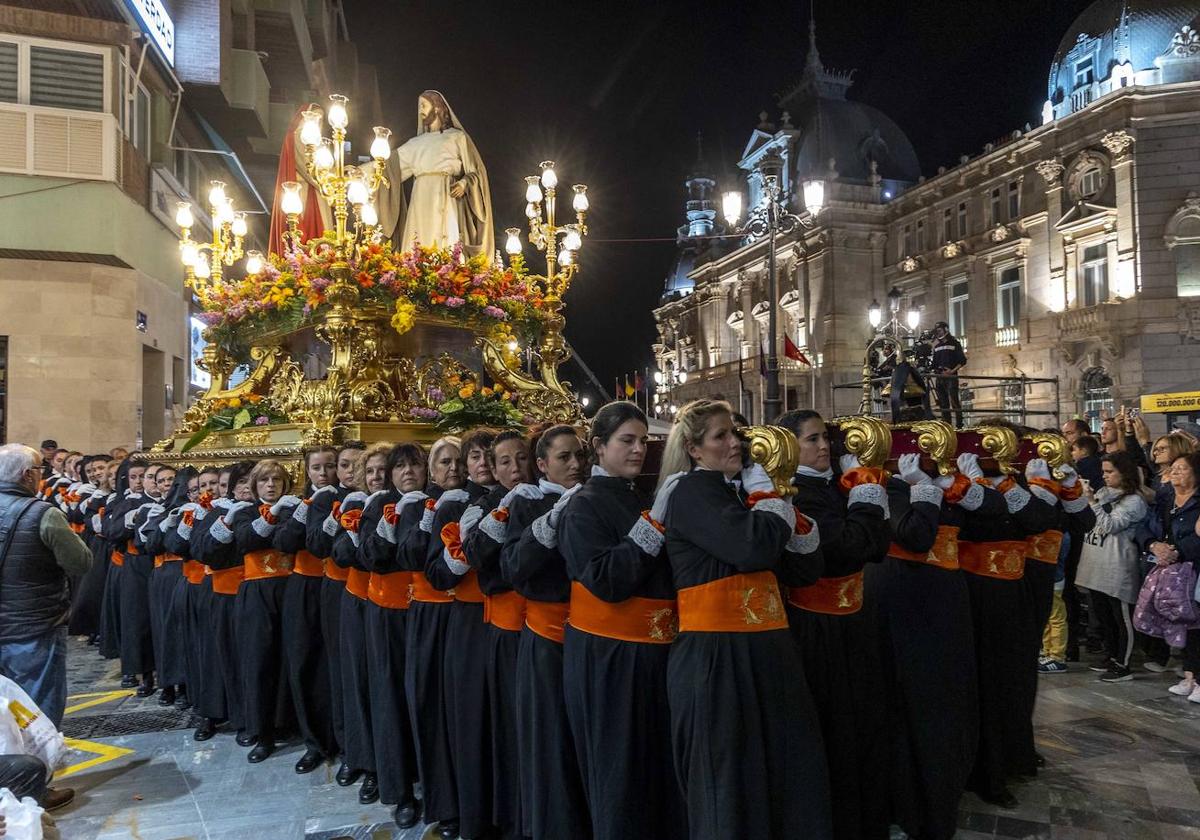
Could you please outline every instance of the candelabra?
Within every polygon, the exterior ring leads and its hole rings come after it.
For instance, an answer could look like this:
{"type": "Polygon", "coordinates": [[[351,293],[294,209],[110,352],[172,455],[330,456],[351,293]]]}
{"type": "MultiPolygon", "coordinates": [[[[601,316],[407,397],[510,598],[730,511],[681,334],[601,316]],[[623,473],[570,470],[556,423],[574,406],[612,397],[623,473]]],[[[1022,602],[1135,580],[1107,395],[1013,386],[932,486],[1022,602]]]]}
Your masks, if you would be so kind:
{"type": "MultiPolygon", "coordinates": [[[[560,225],[556,221],[556,211],[558,180],[553,161],[544,161],[540,164],[541,174],[526,177],[526,214],[528,221],[530,242],[546,255],[546,275],[531,275],[530,280],[542,286],[546,303],[555,313],[561,308],[562,299],[579,267],[578,253],[582,244],[582,238],[587,235],[586,217],[589,206],[586,185],[579,184],[572,187],[573,193],[572,206],[576,214],[576,222],[560,225]]],[[[516,227],[506,229],[506,251],[511,257],[521,253],[520,232],[516,227]]]]}
{"type": "Polygon", "coordinates": [[[212,234],[212,241],[203,243],[192,240],[190,235],[195,222],[190,203],[181,201],[177,204],[176,222],[181,229],[180,256],[186,272],[186,281],[189,288],[195,289],[208,283],[220,283],[226,268],[246,256],[248,273],[256,273],[262,267],[262,254],[254,250],[243,252],[243,246],[248,227],[245,213],[236,211],[231,198],[226,195],[224,182],[213,180],[210,186],[209,199],[212,234]]]}

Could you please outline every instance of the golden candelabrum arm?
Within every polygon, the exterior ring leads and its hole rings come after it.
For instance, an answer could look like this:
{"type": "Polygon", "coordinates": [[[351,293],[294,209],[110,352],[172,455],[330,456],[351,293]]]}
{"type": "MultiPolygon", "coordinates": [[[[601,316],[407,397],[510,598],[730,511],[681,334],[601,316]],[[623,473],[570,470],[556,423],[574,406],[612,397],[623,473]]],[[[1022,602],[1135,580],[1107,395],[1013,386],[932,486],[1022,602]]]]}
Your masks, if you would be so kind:
{"type": "Polygon", "coordinates": [[[489,338],[481,337],[476,340],[480,348],[485,369],[492,378],[510,392],[519,396],[535,392],[544,389],[542,383],[512,369],[507,366],[502,352],[489,338]]]}
{"type": "Polygon", "coordinates": [[[835,419],[831,421],[844,432],[844,443],[847,453],[856,455],[863,467],[882,467],[890,454],[892,445],[891,428],[884,422],[874,417],[863,415],[835,419]]]}
{"type": "Polygon", "coordinates": [[[982,446],[996,461],[1001,472],[1007,476],[1020,472],[1013,464],[1019,452],[1019,443],[1016,433],[1009,428],[997,426],[981,426],[974,430],[980,433],[982,446]]]}
{"type": "Polygon", "coordinates": [[[937,465],[940,476],[952,475],[956,472],[957,434],[951,425],[939,420],[925,420],[899,424],[895,427],[909,429],[917,434],[917,445],[921,452],[929,456],[937,465]]]}
{"type": "Polygon", "coordinates": [[[1061,468],[1069,462],[1069,447],[1066,440],[1061,435],[1054,433],[1035,433],[1027,436],[1034,443],[1037,457],[1045,459],[1052,470],[1053,476],[1058,479],[1064,477],[1061,468]]]}
{"type": "Polygon", "coordinates": [[[203,351],[203,367],[212,376],[207,392],[187,411],[179,433],[195,432],[206,423],[213,412],[212,403],[219,399],[241,398],[252,393],[264,393],[286,354],[280,346],[255,346],[250,351],[251,359],[259,363],[244,381],[231,388],[225,388],[227,377],[235,368],[234,362],[222,353],[216,345],[209,343],[203,351]]]}
{"type": "Polygon", "coordinates": [[[791,484],[799,462],[799,448],[796,438],[789,430],[778,426],[763,425],[742,427],[737,430],[738,435],[749,444],[749,456],[757,463],[763,466],[772,479],[778,492],[785,497],[796,494],[796,488],[791,484]]]}

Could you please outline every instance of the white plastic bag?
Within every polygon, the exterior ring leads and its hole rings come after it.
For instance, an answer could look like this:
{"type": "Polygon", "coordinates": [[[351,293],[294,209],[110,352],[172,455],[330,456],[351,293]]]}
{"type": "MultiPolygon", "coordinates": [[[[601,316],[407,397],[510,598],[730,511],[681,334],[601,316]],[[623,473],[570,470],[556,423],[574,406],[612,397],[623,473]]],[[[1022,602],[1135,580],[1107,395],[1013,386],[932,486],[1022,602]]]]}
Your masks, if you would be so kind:
{"type": "Polygon", "coordinates": [[[60,769],[67,753],[63,735],[18,684],[0,674],[0,732],[9,731],[7,720],[13,721],[20,732],[23,748],[11,751],[34,756],[42,760],[51,772],[60,769]]]}
{"type": "Polygon", "coordinates": [[[0,812],[5,818],[5,840],[43,840],[43,817],[44,811],[31,796],[20,800],[6,787],[0,789],[0,812]]]}

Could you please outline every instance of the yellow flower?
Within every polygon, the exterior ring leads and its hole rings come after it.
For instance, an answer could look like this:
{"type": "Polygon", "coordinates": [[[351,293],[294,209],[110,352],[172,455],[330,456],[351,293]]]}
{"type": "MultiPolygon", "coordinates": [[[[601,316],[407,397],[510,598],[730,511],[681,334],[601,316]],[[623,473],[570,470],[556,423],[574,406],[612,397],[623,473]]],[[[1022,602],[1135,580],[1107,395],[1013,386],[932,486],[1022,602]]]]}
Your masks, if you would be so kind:
{"type": "Polygon", "coordinates": [[[486,387],[481,388],[480,392],[483,397],[490,397],[493,395],[493,391],[490,387],[486,387]]]}
{"type": "Polygon", "coordinates": [[[228,398],[227,403],[228,407],[233,408],[241,408],[241,400],[238,398],[228,398]]]}
{"type": "Polygon", "coordinates": [[[474,392],[474,385],[468,385],[458,390],[459,397],[464,399],[468,398],[472,396],[474,392]]]}
{"type": "Polygon", "coordinates": [[[411,330],[415,322],[415,318],[416,306],[407,300],[401,299],[397,299],[395,306],[395,313],[391,320],[392,327],[400,334],[404,334],[411,330]]]}

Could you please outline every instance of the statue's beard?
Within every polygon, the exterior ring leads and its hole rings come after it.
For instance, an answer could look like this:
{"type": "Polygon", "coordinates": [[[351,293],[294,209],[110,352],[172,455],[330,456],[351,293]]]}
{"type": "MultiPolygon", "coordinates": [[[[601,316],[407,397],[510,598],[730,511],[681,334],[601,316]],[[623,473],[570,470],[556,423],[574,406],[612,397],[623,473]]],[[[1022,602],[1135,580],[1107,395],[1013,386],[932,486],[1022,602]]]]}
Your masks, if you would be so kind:
{"type": "MultiPolygon", "coordinates": [[[[424,127],[428,130],[434,130],[434,126],[440,122],[440,114],[436,109],[432,109],[428,115],[424,119],[424,127]]],[[[439,128],[445,128],[444,123],[439,128]]]]}

